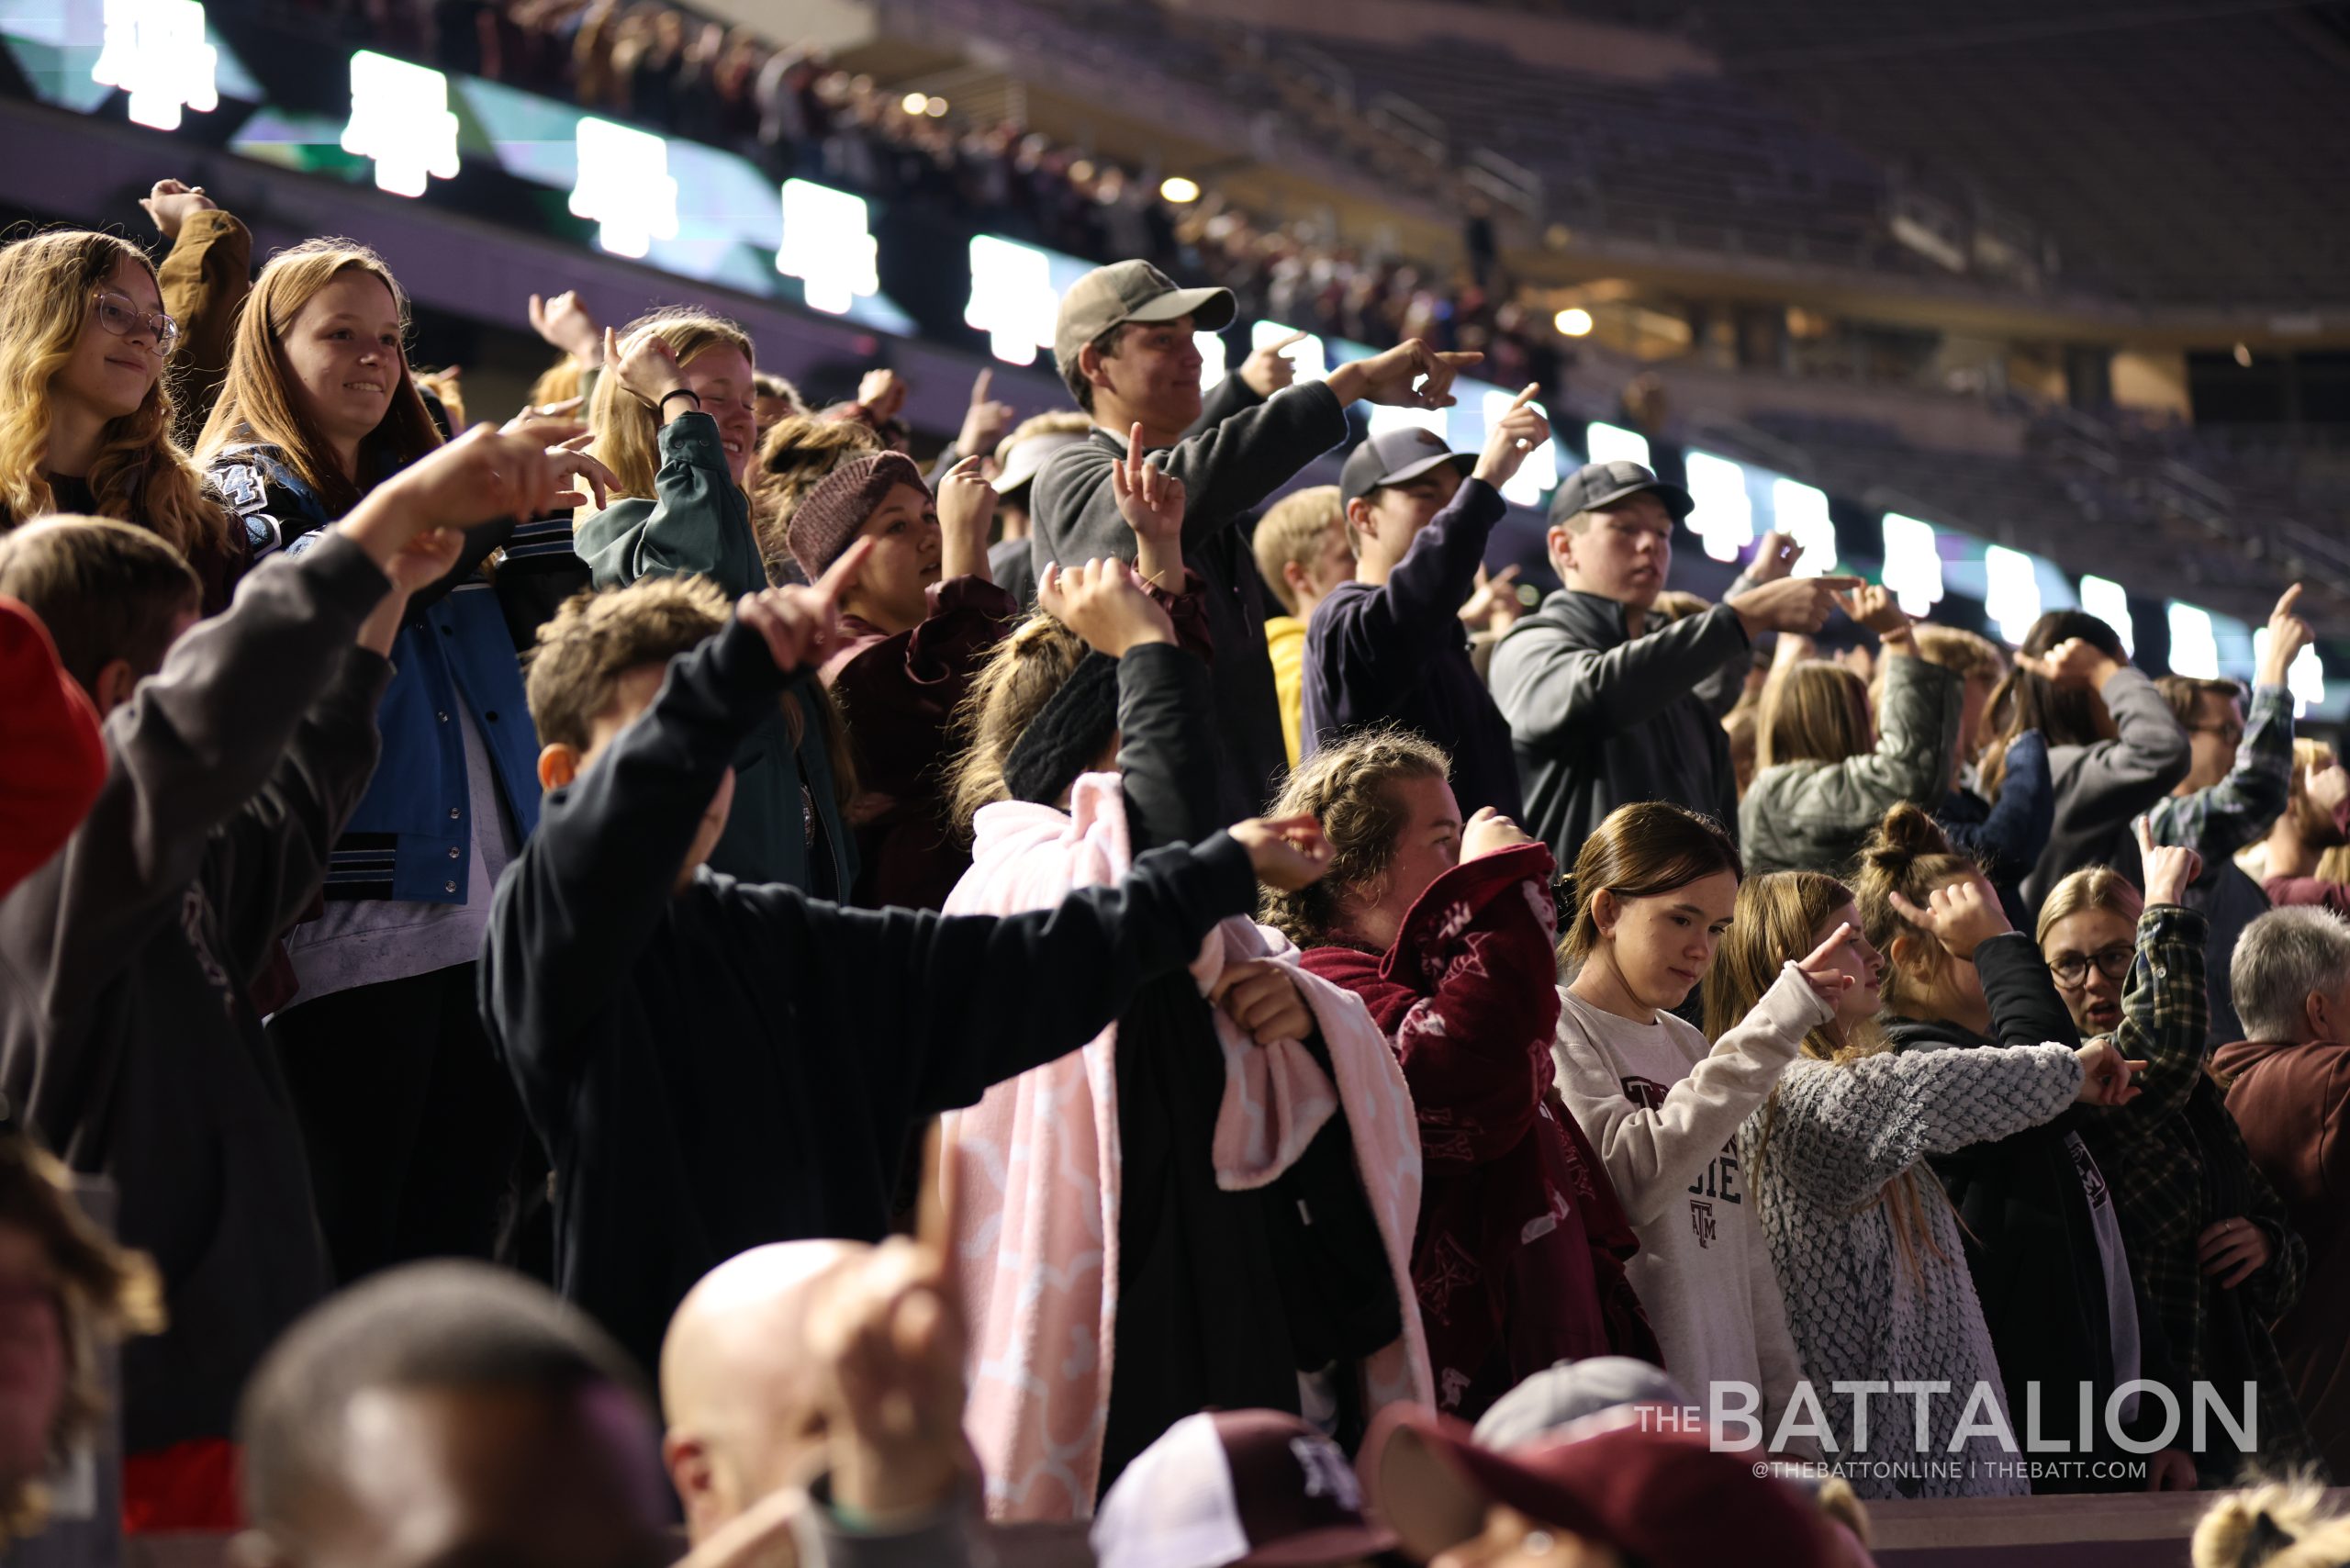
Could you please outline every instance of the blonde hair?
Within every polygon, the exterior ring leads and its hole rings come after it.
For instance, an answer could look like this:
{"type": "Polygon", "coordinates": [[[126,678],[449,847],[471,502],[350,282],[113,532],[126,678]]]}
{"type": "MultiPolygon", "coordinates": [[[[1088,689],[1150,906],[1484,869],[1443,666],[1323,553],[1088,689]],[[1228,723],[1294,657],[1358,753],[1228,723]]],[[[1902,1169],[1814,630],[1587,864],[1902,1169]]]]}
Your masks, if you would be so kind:
{"type": "Polygon", "coordinates": [[[2066,917],[2087,911],[2102,911],[2113,913],[2135,924],[2144,909],[2143,894],[2127,878],[2109,866],[2092,866],[2069,873],[2052,889],[2037,917],[2035,941],[2043,946],[2053,927],[2066,917]]]}
{"type": "Polygon", "coordinates": [[[532,409],[543,408],[580,396],[583,372],[569,353],[562,355],[535,379],[526,396],[526,403],[532,409]]]}
{"type": "Polygon", "coordinates": [[[1964,680],[1980,679],[1994,685],[2008,673],[2009,662],[2004,653],[1989,639],[1973,631],[1920,622],[1910,629],[1917,655],[1928,663],[1951,670],[1964,680]]]}
{"type": "Polygon", "coordinates": [[[769,580],[781,582],[794,579],[786,567],[795,562],[787,539],[788,523],[808,493],[842,464],[857,455],[887,450],[885,442],[872,427],[856,420],[822,420],[804,414],[779,419],[760,440],[751,476],[754,529],[769,580]]]}
{"type": "Polygon", "coordinates": [[[1940,887],[1982,876],[1978,863],[1955,850],[1939,825],[1920,808],[1906,801],[1890,808],[1866,841],[1857,860],[1852,892],[1863,935],[1886,957],[1887,967],[1880,992],[1885,1008],[1897,1014],[1918,1016],[1927,1011],[1927,989],[1949,962],[1940,943],[1907,925],[1892,902],[1896,893],[1922,908],[1940,887]],[[1894,942],[1906,935],[1914,938],[1907,949],[1916,957],[1907,965],[1893,960],[1894,942]]]}
{"type": "Polygon", "coordinates": [[[1319,880],[1295,892],[1267,888],[1260,896],[1260,920],[1282,932],[1300,948],[1330,944],[1342,918],[1343,902],[1349,893],[1377,882],[1388,870],[1409,819],[1395,785],[1410,778],[1447,779],[1451,766],[1446,753],[1418,734],[1389,727],[1360,733],[1336,745],[1322,748],[1292,770],[1270,817],[1310,814],[1318,820],[1334,854],[1328,870],[1319,880]]]}
{"type": "Polygon", "coordinates": [[[1684,590],[1667,589],[1659,593],[1650,608],[1649,614],[1651,620],[1657,627],[1706,612],[1712,608],[1712,602],[1695,593],[1684,590]]]}
{"type": "Polygon", "coordinates": [[[2271,1482],[2222,1495],[2211,1505],[2195,1529],[2191,1542],[2192,1568],[2340,1568],[2350,1563],[2350,1523],[2326,1508],[2324,1490],[2312,1480],[2271,1482]]]}
{"type": "Polygon", "coordinates": [[[973,819],[982,806],[1010,798],[1002,769],[1014,745],[1050,699],[1066,684],[1089,649],[1080,635],[1042,610],[1033,612],[998,644],[979,669],[954,718],[946,793],[949,821],[965,840],[971,835],[973,819]]]}
{"type": "Polygon", "coordinates": [[[1307,566],[1318,554],[1330,528],[1344,521],[1344,510],[1337,486],[1320,486],[1299,490],[1282,498],[1266,512],[1257,527],[1252,548],[1260,576],[1287,611],[1293,616],[1299,608],[1297,592],[1288,585],[1283,568],[1290,564],[1307,566]]]}
{"type": "Polygon", "coordinates": [[[1013,428],[999,442],[994,454],[997,464],[1002,465],[1015,447],[1036,436],[1064,434],[1084,435],[1094,427],[1089,415],[1080,411],[1064,409],[1046,412],[1030,417],[1013,428]]]}
{"type": "Polygon", "coordinates": [[[1807,659],[1773,672],[1762,697],[1758,725],[1757,768],[1800,761],[1837,762],[1869,752],[1874,745],[1866,688],[1855,673],[1830,661],[1807,659]]]}
{"type": "Polygon", "coordinates": [[[323,238],[305,241],[274,256],[262,270],[237,319],[226,380],[197,442],[199,460],[207,464],[228,447],[252,441],[277,448],[332,519],[353,508],[368,485],[441,445],[442,440],[410,373],[405,341],[410,319],[408,299],[380,254],[352,240],[323,238]],[[386,414],[359,447],[357,474],[344,475],[323,434],[303,410],[303,393],[285,354],[285,341],[297,316],[313,298],[344,274],[364,273],[383,284],[392,299],[402,339],[397,350],[398,375],[386,414]]]}
{"type": "MultiPolygon", "coordinates": [[[[1706,1032],[1717,1043],[1747,1016],[1776,980],[1785,961],[1804,957],[1817,946],[1819,929],[1855,896],[1844,884],[1819,873],[1800,871],[1762,875],[1747,880],[1740,887],[1731,925],[1704,981],[1706,1032]]],[[[1917,1278],[1920,1250],[1949,1262],[1929,1223],[1930,1171],[1915,1162],[1884,1186],[1869,1203],[1883,1204],[1903,1267],[1917,1278]]],[[[1874,1027],[1841,1038],[1832,1025],[1822,1025],[1806,1036],[1801,1048],[1807,1057],[1841,1065],[1890,1050],[1890,1042],[1874,1027]]],[[[1755,1158],[1758,1169],[1766,1163],[1780,1103],[1775,1086],[1759,1114],[1755,1158]]]]}
{"type": "MultiPolygon", "coordinates": [[[[154,267],[142,250],[118,237],[89,230],[63,230],[20,240],[0,250],[0,510],[2,529],[55,510],[55,498],[46,473],[51,422],[52,379],[74,352],[84,330],[104,330],[91,321],[93,297],[118,264],[128,258],[154,277],[154,267]]],[[[205,493],[201,476],[172,436],[173,411],[166,375],[160,374],[137,409],[106,424],[86,481],[100,515],[141,526],[186,556],[202,548],[232,551],[237,537],[227,511],[205,493]]]]}
{"type": "MultiPolygon", "coordinates": [[[[654,407],[624,386],[616,370],[610,368],[597,379],[588,420],[596,434],[592,453],[610,468],[619,483],[611,498],[654,498],[659,457],[660,418],[654,407]]],[[[731,348],[741,352],[755,371],[755,354],[749,337],[737,323],[697,308],[677,307],[655,310],[630,322],[618,338],[623,345],[647,331],[656,334],[670,347],[681,369],[712,348],[731,348]]]]}

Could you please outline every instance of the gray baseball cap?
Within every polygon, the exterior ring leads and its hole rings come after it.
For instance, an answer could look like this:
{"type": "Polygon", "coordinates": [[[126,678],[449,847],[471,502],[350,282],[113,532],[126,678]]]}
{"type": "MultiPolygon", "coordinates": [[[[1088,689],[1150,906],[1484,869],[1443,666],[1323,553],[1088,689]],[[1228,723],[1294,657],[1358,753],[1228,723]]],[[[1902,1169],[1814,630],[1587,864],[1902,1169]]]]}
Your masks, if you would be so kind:
{"type": "Polygon", "coordinates": [[[1067,447],[1083,443],[1091,438],[1085,432],[1052,431],[1029,436],[1018,442],[1004,457],[1002,470],[991,484],[999,496],[1011,496],[1030,485],[1052,455],[1067,447]]]}
{"type": "Polygon", "coordinates": [[[1065,375],[1083,347],[1109,330],[1128,322],[1159,323],[1192,315],[1196,330],[1217,331],[1229,325],[1237,316],[1237,302],[1230,291],[1220,287],[1181,288],[1158,268],[1141,260],[1127,260],[1091,270],[1073,284],[1061,298],[1056,324],[1055,354],[1057,366],[1065,375]]]}
{"type": "Polygon", "coordinates": [[[1662,481],[1649,468],[1626,459],[1586,465],[1562,481],[1552,493],[1548,511],[1554,525],[1581,512],[1605,508],[1643,492],[1653,493],[1676,521],[1685,521],[1694,510],[1694,499],[1684,488],[1662,481]]]}
{"type": "Polygon", "coordinates": [[[1662,1369],[1630,1357],[1603,1356],[1560,1362],[1530,1375],[1500,1398],[1474,1426],[1476,1440],[1496,1450],[1531,1442],[1586,1417],[1620,1406],[1637,1404],[1686,1407],[1695,1404],[1679,1383],[1662,1369]]]}
{"type": "Polygon", "coordinates": [[[1361,442],[1348,457],[1342,468],[1340,485],[1342,505],[1382,487],[1402,484],[1449,463],[1466,478],[1475,465],[1476,454],[1452,452],[1440,435],[1422,427],[1404,427],[1381,432],[1361,442]]]}

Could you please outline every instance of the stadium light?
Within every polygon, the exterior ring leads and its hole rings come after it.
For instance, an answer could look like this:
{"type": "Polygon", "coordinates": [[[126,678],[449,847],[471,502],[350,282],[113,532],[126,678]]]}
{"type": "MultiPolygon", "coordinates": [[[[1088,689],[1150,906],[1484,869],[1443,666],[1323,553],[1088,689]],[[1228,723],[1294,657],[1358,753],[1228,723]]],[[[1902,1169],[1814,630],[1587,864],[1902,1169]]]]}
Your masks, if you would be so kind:
{"type": "Polygon", "coordinates": [[[1041,250],[990,235],[974,236],[969,244],[969,266],[972,286],[964,319],[968,326],[989,333],[991,354],[1006,363],[1018,365],[1033,364],[1038,352],[1053,345],[1059,300],[1051,282],[1049,257],[1041,250]]]}
{"type": "Polygon", "coordinates": [[[2217,679],[2221,674],[2216,625],[2208,610],[2181,601],[2166,601],[2165,614],[2170,635],[2169,668],[2172,673],[2194,678],[2217,679]]]}
{"type": "Polygon", "coordinates": [[[136,123],[167,132],[179,129],[184,108],[208,113],[218,108],[217,74],[218,53],[207,40],[205,10],[199,0],[104,0],[102,50],[90,73],[95,84],[124,89],[129,95],[128,118],[136,123]]]}
{"type": "Polygon", "coordinates": [[[1648,440],[1639,432],[1599,421],[1593,421],[1586,427],[1586,459],[1593,464],[1628,460],[1647,467],[1651,463],[1648,440]]]}
{"type": "Polygon", "coordinates": [[[1782,476],[1774,479],[1772,487],[1774,528],[1791,536],[1803,548],[1793,574],[1797,577],[1819,577],[1835,571],[1840,563],[1837,536],[1830,510],[1830,498],[1824,490],[1782,476]]]}
{"type": "Polygon", "coordinates": [[[2079,588],[2082,607],[2085,611],[2106,622],[2115,633],[2127,656],[2135,656],[2133,619],[2129,608],[2126,589],[2118,582],[2094,575],[2085,575],[2080,578],[2079,588]]]}
{"type": "Polygon", "coordinates": [[[902,112],[909,116],[920,116],[924,114],[927,102],[927,95],[920,92],[911,92],[902,96],[900,106],[902,112]]]}
{"type": "Polygon", "coordinates": [[[928,118],[944,118],[947,114],[949,107],[948,101],[940,96],[933,95],[926,98],[923,107],[923,112],[928,118]]]}
{"type": "Polygon", "coordinates": [[[1754,539],[1751,499],[1747,492],[1745,468],[1731,460],[1694,450],[1686,455],[1685,469],[1688,489],[1695,504],[1687,523],[1702,541],[1707,555],[1717,561],[1732,562],[1754,539]]]}
{"type": "MultiPolygon", "coordinates": [[[[1544,494],[1558,484],[1559,467],[1555,439],[1547,437],[1527,457],[1517,471],[1499,490],[1509,502],[1530,507],[1539,505],[1544,494]]],[[[1486,390],[1482,397],[1483,442],[1489,441],[1500,420],[1516,403],[1516,394],[1497,387],[1486,390]]],[[[1528,405],[1547,417],[1547,410],[1539,401],[1528,405]]],[[[1436,428],[1439,437],[1444,434],[1440,422],[1436,428]]],[[[1440,416],[1441,410],[1427,410],[1440,416]]]]}
{"type": "Polygon", "coordinates": [[[577,179],[568,205],[574,216],[599,220],[598,244],[611,253],[633,259],[644,258],[654,239],[674,240],[678,233],[677,181],[668,174],[668,145],[662,137],[588,116],[576,128],[577,179]]]}
{"type": "MultiPolygon", "coordinates": [[[[2325,700],[2324,671],[2315,645],[2305,645],[2297,655],[2288,671],[2286,687],[2294,698],[2296,717],[2303,716],[2312,705],[2322,705],[2325,700]]],[[[2264,626],[2254,632],[2254,652],[2255,669],[2266,656],[2271,638],[2268,629],[2264,626]]]]}
{"type": "Polygon", "coordinates": [[[781,187],[782,235],[775,262],[778,273],[801,279],[804,301],[811,308],[835,315],[846,313],[854,297],[878,294],[878,243],[868,231],[867,204],[862,197],[795,177],[781,187]]]}
{"type": "Polygon", "coordinates": [[[412,197],[423,195],[429,176],[452,180],[460,171],[457,117],[448,107],[448,80],[441,72],[363,50],[352,55],[350,67],[352,113],[340,142],[345,151],[374,160],[376,185],[388,192],[412,197]]]}
{"type": "Polygon", "coordinates": [[[2007,643],[2018,647],[2042,612],[2042,600],[2036,566],[2031,554],[1995,543],[1986,547],[1985,561],[1986,579],[1985,610],[2007,643]]]}
{"type": "Polygon", "coordinates": [[[1886,513],[1882,521],[1885,555],[1881,584],[1893,591],[1903,610],[1912,616],[1925,616],[1943,596],[1945,589],[1937,532],[1930,523],[1902,514],[1886,513]]]}
{"type": "Polygon", "coordinates": [[[1228,367],[1228,355],[1221,333],[1197,330],[1194,335],[1195,345],[1202,357],[1201,386],[1203,392],[1210,390],[1225,377],[1228,367]]]}
{"type": "Polygon", "coordinates": [[[1198,200],[1202,193],[1200,185],[1191,179],[1178,175],[1170,175],[1162,181],[1159,190],[1161,197],[1170,203],[1183,206],[1198,200]]]}
{"type": "Polygon", "coordinates": [[[1569,337],[1581,337],[1589,334],[1594,329],[1595,322],[1592,313],[1579,306],[1560,310],[1554,317],[1554,326],[1559,332],[1569,337]]]}

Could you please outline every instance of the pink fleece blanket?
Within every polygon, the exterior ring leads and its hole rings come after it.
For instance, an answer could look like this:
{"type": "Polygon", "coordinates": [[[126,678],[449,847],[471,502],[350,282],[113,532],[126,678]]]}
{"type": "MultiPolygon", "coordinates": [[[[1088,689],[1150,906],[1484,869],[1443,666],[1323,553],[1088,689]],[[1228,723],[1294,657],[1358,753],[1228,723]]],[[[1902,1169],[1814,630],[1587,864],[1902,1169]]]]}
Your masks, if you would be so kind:
{"type": "MultiPolygon", "coordinates": [[[[959,1271],[972,1336],[968,1431],[986,1470],[988,1513],[1000,1519],[1060,1519],[1090,1516],[1099,1479],[1116,1319],[1121,1169],[1113,1025],[1080,1050],[994,1087],[976,1107],[946,1117],[946,1147],[957,1190],[959,1271]]],[[[1235,917],[1209,935],[1191,969],[1203,994],[1227,963],[1269,957],[1289,966],[1318,1022],[1338,1083],[1295,1041],[1261,1048],[1216,1011],[1227,1077],[1212,1152],[1220,1184],[1229,1190],[1260,1187],[1288,1168],[1343,1102],[1359,1168],[1404,1309],[1404,1335],[1365,1363],[1365,1396],[1371,1409],[1402,1400],[1430,1404],[1432,1382],[1408,1264],[1421,1184],[1419,1144],[1409,1092],[1388,1044],[1354,994],[1295,968],[1294,952],[1278,934],[1235,917]]],[[[1091,774],[1077,781],[1069,812],[1018,802],[990,805],[977,815],[974,863],[945,906],[949,913],[1009,913],[1053,906],[1074,889],[1114,882],[1133,861],[1118,776],[1091,774]]]]}

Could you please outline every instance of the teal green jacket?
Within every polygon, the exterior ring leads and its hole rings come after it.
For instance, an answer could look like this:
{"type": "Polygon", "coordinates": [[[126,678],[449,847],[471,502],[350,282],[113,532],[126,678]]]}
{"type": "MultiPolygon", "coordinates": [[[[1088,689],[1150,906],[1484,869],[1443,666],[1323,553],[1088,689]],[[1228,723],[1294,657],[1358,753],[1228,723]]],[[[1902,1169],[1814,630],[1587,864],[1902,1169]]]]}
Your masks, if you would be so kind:
{"type": "MultiPolygon", "coordinates": [[[[575,546],[599,590],[621,587],[646,577],[700,575],[715,583],[733,600],[768,586],[744,493],[728,468],[713,419],[697,411],[682,413],[662,428],[655,498],[621,498],[578,525],[575,546]]],[[[750,734],[735,757],[736,790],[727,826],[709,861],[712,868],[744,881],[785,883],[814,895],[846,902],[857,870],[854,841],[838,811],[834,764],[818,714],[825,699],[811,670],[791,685],[804,720],[797,744],[782,707],[750,734]]]]}

